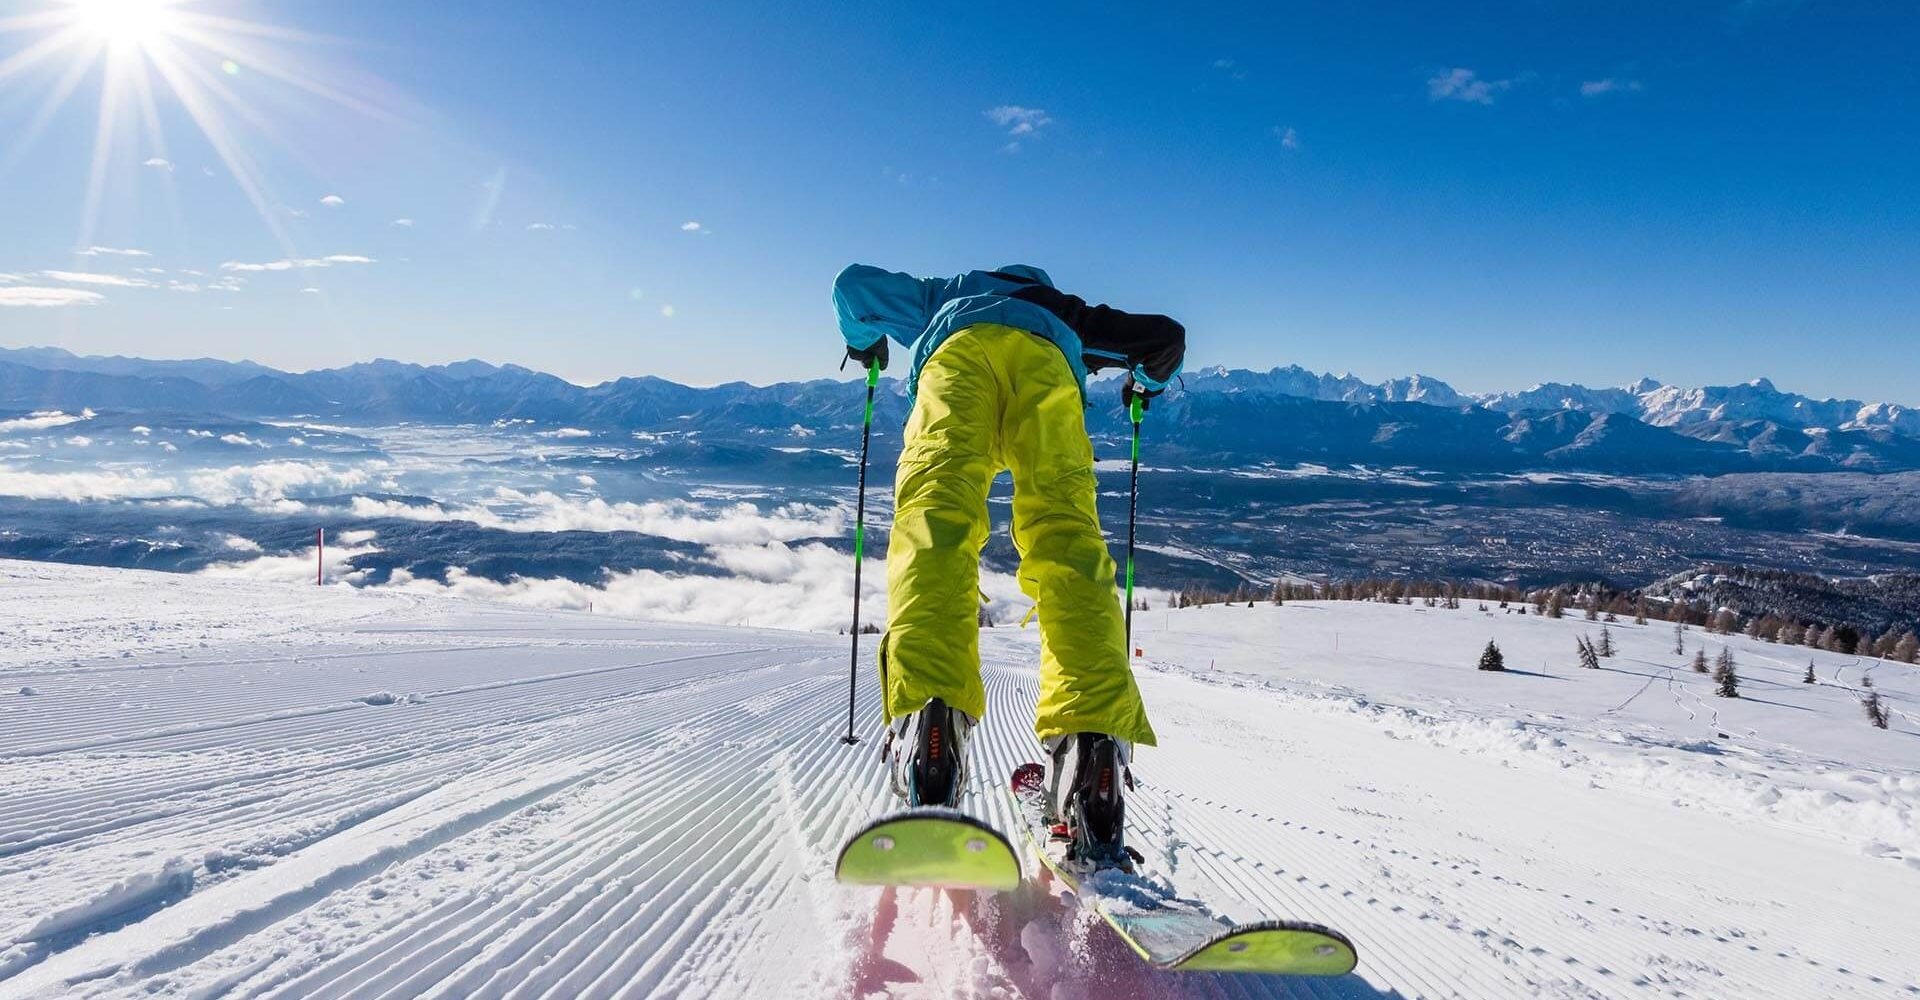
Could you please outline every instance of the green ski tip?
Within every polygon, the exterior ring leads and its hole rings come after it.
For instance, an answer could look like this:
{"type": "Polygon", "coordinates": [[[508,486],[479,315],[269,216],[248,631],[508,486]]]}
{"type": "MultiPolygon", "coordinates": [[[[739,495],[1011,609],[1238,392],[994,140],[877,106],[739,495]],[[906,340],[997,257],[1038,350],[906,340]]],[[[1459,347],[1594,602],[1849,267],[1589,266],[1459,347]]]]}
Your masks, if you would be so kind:
{"type": "Polygon", "coordinates": [[[1184,971],[1238,973],[1271,973],[1306,976],[1340,976],[1352,972],[1358,963],[1355,949],[1344,937],[1328,929],[1311,925],[1276,922],[1266,925],[1242,926],[1200,946],[1171,963],[1168,967],[1184,971]]]}
{"type": "Polygon", "coordinates": [[[950,809],[919,809],[879,819],[853,835],[841,850],[835,871],[838,881],[854,884],[957,888],[1011,891],[1021,883],[1021,862],[1006,838],[984,823],[950,809]]]}

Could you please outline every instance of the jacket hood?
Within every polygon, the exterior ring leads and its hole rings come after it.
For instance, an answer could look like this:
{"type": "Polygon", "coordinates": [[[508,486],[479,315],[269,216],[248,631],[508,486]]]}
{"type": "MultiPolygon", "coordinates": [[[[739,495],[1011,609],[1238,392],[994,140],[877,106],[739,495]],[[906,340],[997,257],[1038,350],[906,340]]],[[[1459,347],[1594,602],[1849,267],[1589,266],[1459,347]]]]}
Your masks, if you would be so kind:
{"type": "Polygon", "coordinates": [[[1025,278],[1039,283],[1049,288],[1056,287],[1047,272],[1036,266],[1021,264],[1010,264],[997,267],[998,272],[1025,278]]]}

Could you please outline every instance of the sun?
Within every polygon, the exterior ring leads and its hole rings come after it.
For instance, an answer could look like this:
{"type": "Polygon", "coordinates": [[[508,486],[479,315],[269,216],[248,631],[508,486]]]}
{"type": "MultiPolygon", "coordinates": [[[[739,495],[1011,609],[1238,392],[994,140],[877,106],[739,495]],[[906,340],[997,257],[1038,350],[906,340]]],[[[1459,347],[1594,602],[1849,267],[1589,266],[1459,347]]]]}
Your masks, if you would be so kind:
{"type": "Polygon", "coordinates": [[[111,46],[146,48],[179,31],[178,0],[69,0],[77,26],[86,34],[111,46]]]}
{"type": "Polygon", "coordinates": [[[321,36],[218,12],[229,5],[206,0],[0,0],[0,8],[27,9],[0,15],[0,95],[11,101],[35,83],[44,85],[45,96],[24,126],[0,135],[0,178],[32,147],[87,78],[100,80],[92,159],[87,177],[78,245],[90,245],[108,180],[126,176],[108,169],[116,160],[168,164],[170,157],[163,111],[170,105],[185,112],[225,170],[283,246],[292,247],[253,147],[260,140],[282,148],[288,145],[287,121],[275,110],[294,105],[293,95],[311,95],[361,114],[393,121],[394,95],[378,81],[307,55],[321,36]]]}

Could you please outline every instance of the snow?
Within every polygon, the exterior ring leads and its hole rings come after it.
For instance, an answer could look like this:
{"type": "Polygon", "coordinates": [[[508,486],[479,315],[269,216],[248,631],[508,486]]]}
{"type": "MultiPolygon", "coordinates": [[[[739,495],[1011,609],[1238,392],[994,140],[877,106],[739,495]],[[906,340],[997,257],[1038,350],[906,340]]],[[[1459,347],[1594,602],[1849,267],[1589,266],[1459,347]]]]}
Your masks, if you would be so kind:
{"type": "MultiPolygon", "coordinates": [[[[1362,955],[1356,974],[1327,982],[1150,974],[1083,910],[1038,885],[1003,896],[840,887],[830,876],[839,840],[886,808],[870,661],[860,671],[860,746],[844,747],[846,638],[798,632],[659,623],[401,593],[0,561],[0,692],[32,687],[38,696],[0,698],[0,1000],[18,997],[1187,997],[1871,997],[1920,994],[1910,921],[1920,882],[1920,745],[1915,668],[1689,631],[1685,657],[1673,655],[1671,625],[1610,625],[1619,652],[1596,671],[1575,668],[1574,638],[1599,624],[1462,609],[1314,602],[1140,613],[1138,674],[1163,746],[1138,749],[1129,828],[1157,886],[1212,902],[1221,917],[1314,919],[1346,931],[1362,955]],[[1684,662],[1698,644],[1735,653],[1746,698],[1718,699],[1684,662]],[[1897,714],[1887,731],[1869,728],[1856,701],[1865,668],[1897,714]],[[1472,669],[1489,637],[1506,652],[1508,674],[1472,669]],[[1821,683],[1799,683],[1809,656],[1821,683]]],[[[1002,776],[1038,752],[1027,729],[1035,690],[1033,629],[983,632],[990,710],[974,741],[970,810],[1011,831],[1002,776]]]]}

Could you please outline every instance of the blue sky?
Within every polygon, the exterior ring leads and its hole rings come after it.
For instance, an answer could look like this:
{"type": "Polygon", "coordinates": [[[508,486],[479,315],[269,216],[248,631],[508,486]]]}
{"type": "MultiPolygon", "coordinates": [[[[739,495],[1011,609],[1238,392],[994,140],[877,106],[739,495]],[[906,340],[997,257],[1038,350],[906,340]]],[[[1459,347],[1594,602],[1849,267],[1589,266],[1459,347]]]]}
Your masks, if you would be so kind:
{"type": "Polygon", "coordinates": [[[853,259],[929,274],[1021,261],[1045,266],[1066,289],[1125,308],[1169,312],[1189,326],[1192,364],[1299,365],[1378,378],[1421,371],[1476,391],[1543,381],[1726,383],[1765,374],[1799,392],[1920,402],[1920,330],[1920,14],[1896,3],[1505,3],[1209,6],[1041,5],[1015,13],[972,5],[826,4],[776,14],[745,4],[185,3],[152,19],[99,17],[94,36],[197,25],[198,41],[104,42],[154,83],[149,128],[135,87],[112,88],[99,56],[29,142],[20,139],[97,37],[10,71],[3,64],[59,28],[30,23],[39,12],[74,13],[59,0],[0,0],[0,207],[0,345],[55,344],[81,352],[240,357],[297,369],[382,357],[514,361],[586,382],[644,372],[696,383],[831,375],[837,356],[827,293],[832,274],[853,259]],[[203,98],[218,144],[151,64],[161,58],[203,98]],[[120,113],[97,145],[104,90],[120,113]],[[147,254],[74,253],[95,246],[147,254]]]}

